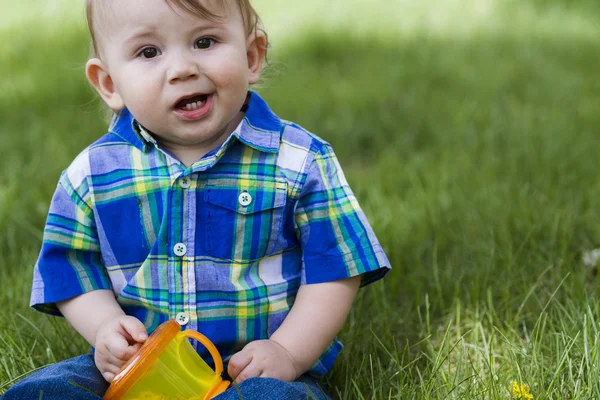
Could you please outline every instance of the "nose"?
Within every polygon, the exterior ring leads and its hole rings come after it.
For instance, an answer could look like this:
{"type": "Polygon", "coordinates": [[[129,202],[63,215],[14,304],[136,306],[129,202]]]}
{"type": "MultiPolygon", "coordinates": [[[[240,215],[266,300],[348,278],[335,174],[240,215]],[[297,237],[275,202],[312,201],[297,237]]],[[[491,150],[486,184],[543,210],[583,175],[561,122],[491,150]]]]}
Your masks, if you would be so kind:
{"type": "Polygon", "coordinates": [[[174,83],[178,81],[185,81],[189,79],[193,79],[199,77],[199,69],[191,54],[181,51],[183,52],[178,52],[172,55],[170,62],[170,67],[168,71],[168,80],[170,83],[174,83]]]}

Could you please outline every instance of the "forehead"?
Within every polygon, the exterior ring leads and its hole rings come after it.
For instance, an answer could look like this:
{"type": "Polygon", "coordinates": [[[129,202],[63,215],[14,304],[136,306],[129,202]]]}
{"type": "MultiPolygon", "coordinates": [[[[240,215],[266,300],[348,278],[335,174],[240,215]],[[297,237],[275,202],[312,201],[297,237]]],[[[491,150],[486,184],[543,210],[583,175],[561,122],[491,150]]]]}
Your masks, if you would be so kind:
{"type": "Polygon", "coordinates": [[[230,0],[91,0],[90,3],[92,16],[96,30],[100,33],[106,28],[112,28],[111,21],[121,23],[124,19],[133,22],[143,23],[150,19],[159,19],[164,16],[175,14],[182,18],[191,20],[202,19],[214,22],[224,21],[231,13],[239,10],[234,1],[230,0]]]}
{"type": "Polygon", "coordinates": [[[229,7],[232,5],[233,1],[223,0],[163,0],[171,7],[208,19],[221,18],[223,13],[227,12],[229,7]]]}

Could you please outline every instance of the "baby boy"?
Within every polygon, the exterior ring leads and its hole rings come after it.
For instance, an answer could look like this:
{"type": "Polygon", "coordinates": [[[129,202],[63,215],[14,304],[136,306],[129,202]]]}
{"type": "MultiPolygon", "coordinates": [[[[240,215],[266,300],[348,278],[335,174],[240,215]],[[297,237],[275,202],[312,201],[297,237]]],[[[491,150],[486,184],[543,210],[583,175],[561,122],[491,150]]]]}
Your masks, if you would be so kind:
{"type": "MultiPolygon", "coordinates": [[[[108,383],[160,323],[173,318],[185,329],[194,329],[211,338],[227,362],[229,375],[240,385],[222,394],[218,399],[243,398],[327,398],[327,393],[313,377],[329,371],[342,346],[335,338],[344,323],[358,288],[385,276],[390,264],[350,189],[330,145],[299,126],[279,118],[250,86],[259,80],[268,45],[267,36],[259,26],[259,18],[248,0],[87,0],[87,10],[94,53],[86,66],[86,77],[115,114],[108,133],[84,150],[62,174],[49,211],[41,252],[34,273],[31,305],[41,311],[64,316],[95,349],[94,354],[81,356],[49,366],[13,386],[4,399],[38,398],[43,391],[43,399],[90,398],[105,393],[108,383]]],[[[201,345],[196,351],[207,357],[201,345]]]]}

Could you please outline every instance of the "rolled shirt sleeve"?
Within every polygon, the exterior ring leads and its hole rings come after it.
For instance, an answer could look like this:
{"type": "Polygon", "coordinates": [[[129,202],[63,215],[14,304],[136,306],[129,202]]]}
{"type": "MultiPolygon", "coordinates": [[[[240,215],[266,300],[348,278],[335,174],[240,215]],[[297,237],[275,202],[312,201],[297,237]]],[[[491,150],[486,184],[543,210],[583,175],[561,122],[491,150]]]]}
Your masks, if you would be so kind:
{"type": "Polygon", "coordinates": [[[102,260],[97,232],[91,207],[73,187],[69,181],[66,173],[63,173],[51,202],[50,208],[44,231],[42,247],[34,269],[32,291],[30,305],[40,311],[55,315],[61,315],[56,306],[57,302],[63,301],[93,290],[111,288],[109,277],[102,260]]]}
{"type": "Polygon", "coordinates": [[[343,279],[361,275],[363,286],[382,278],[392,268],[382,248],[347,182],[331,146],[325,143],[316,153],[309,167],[303,187],[294,214],[297,234],[303,250],[302,284],[319,283],[343,279]]]}

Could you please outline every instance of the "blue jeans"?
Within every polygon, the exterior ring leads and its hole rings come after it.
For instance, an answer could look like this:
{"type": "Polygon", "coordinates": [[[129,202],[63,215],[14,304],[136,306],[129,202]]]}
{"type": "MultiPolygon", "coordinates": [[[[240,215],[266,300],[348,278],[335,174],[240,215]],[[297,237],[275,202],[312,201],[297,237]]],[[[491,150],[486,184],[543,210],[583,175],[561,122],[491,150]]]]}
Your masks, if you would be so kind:
{"type": "MultiPolygon", "coordinates": [[[[95,366],[92,354],[88,354],[63,361],[44,368],[17,383],[2,396],[1,400],[69,400],[73,399],[82,400],[99,400],[109,386],[95,366]]],[[[217,396],[214,400],[225,400],[294,399],[303,400],[308,399],[327,400],[332,399],[322,385],[314,378],[304,375],[294,382],[286,382],[270,378],[251,378],[217,396]]]]}

